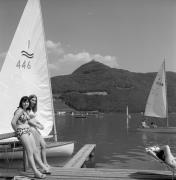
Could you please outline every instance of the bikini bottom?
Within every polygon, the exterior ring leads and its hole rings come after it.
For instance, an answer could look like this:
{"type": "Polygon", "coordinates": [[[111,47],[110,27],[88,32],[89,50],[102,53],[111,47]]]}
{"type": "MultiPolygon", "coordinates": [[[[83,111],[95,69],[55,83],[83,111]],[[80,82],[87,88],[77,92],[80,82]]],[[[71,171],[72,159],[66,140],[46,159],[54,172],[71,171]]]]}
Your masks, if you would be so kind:
{"type": "Polygon", "coordinates": [[[16,133],[17,138],[20,139],[20,138],[23,134],[27,134],[30,135],[31,133],[30,128],[17,128],[16,133]]]}

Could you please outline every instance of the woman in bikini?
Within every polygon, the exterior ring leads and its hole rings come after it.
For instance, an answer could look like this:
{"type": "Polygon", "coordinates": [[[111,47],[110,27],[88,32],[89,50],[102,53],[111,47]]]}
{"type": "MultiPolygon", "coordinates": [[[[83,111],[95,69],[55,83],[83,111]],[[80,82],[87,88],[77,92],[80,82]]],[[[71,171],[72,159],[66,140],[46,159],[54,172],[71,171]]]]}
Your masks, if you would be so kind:
{"type": "Polygon", "coordinates": [[[30,127],[28,123],[28,121],[30,118],[28,114],[27,115],[27,111],[29,107],[30,101],[29,103],[29,99],[27,96],[23,96],[20,101],[19,106],[15,112],[11,123],[14,130],[15,130],[17,137],[22,143],[26,151],[29,163],[31,166],[33,171],[36,178],[38,178],[42,179],[46,177],[47,176],[43,173],[48,173],[49,171],[48,167],[45,166],[38,155],[37,150],[37,149],[33,135],[31,132],[30,127]],[[42,173],[37,169],[35,164],[35,160],[42,169],[42,173]]]}
{"type": "Polygon", "coordinates": [[[37,144],[37,149],[39,150],[38,152],[40,153],[40,148],[41,150],[41,157],[44,164],[49,168],[50,166],[48,164],[46,157],[46,143],[44,139],[41,135],[38,129],[43,130],[44,128],[44,127],[39,121],[38,122],[36,118],[37,106],[37,96],[35,95],[31,95],[29,96],[30,106],[30,111],[29,109],[28,113],[30,117],[29,124],[31,126],[31,130],[35,138],[36,146],[37,144]]]}

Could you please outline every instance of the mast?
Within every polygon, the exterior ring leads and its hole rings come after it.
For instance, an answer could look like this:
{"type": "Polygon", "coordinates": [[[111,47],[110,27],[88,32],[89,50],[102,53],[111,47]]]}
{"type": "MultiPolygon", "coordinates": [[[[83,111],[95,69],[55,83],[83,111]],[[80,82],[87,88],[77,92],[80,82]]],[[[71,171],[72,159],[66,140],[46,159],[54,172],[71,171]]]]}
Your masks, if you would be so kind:
{"type": "Polygon", "coordinates": [[[165,65],[165,57],[164,60],[164,66],[165,80],[165,84],[166,98],[166,126],[169,127],[169,123],[168,114],[168,106],[167,93],[167,82],[166,78],[167,80],[166,76],[165,65]]]}
{"type": "MultiPolygon", "coordinates": [[[[46,49],[46,45],[44,45],[45,50],[46,54],[46,56],[47,62],[46,60],[47,66],[47,71],[49,83],[50,89],[50,95],[52,103],[51,101],[52,108],[52,112],[53,122],[53,128],[54,132],[53,137],[54,135],[54,141],[57,142],[57,133],[55,120],[54,109],[53,102],[53,98],[51,88],[50,74],[48,68],[48,55],[46,49]]],[[[42,25],[42,29],[44,37],[44,44],[46,42],[45,39],[46,41],[44,29],[43,18],[41,8],[40,0],[39,0],[39,4],[41,17],[42,25]]]]}
{"type": "Polygon", "coordinates": [[[128,106],[127,104],[126,111],[126,119],[127,117],[126,121],[127,129],[129,128],[129,117],[128,106]]]}

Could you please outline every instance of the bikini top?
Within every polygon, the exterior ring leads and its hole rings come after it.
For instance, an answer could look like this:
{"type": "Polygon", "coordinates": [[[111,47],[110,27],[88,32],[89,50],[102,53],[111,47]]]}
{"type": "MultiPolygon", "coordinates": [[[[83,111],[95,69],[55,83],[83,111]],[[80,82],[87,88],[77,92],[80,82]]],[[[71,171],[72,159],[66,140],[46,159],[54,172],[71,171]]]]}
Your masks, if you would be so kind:
{"type": "MultiPolygon", "coordinates": [[[[21,115],[18,120],[19,122],[23,124],[27,122],[25,121],[27,121],[30,119],[29,115],[25,112],[23,111],[21,115]]],[[[15,111],[16,114],[16,112],[19,108],[15,111]]]]}

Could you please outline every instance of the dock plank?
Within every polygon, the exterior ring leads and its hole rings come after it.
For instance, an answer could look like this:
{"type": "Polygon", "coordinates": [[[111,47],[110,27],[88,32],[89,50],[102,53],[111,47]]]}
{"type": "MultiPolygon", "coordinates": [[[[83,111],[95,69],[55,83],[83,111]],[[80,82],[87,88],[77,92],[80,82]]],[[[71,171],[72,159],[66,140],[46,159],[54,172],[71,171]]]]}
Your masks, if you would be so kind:
{"type": "Polygon", "coordinates": [[[66,163],[66,165],[62,168],[81,168],[85,162],[91,154],[95,149],[96,145],[94,144],[87,144],[85,145],[74,155],[70,161],[66,163]]]}
{"type": "MultiPolygon", "coordinates": [[[[154,180],[159,180],[159,179],[163,180],[172,179],[172,176],[170,171],[157,171],[149,170],[123,169],[105,169],[85,168],[55,168],[57,167],[51,169],[52,173],[51,175],[47,175],[47,177],[46,179],[56,180],[57,179],[68,179],[73,180],[71,179],[88,180],[86,179],[93,180],[100,180],[98,179],[107,180],[112,180],[119,179],[128,180],[133,179],[137,180],[137,179],[149,180],[153,179],[154,180]]],[[[33,178],[33,173],[31,172],[26,172],[21,174],[22,175],[24,175],[30,178],[33,178]]]]}

